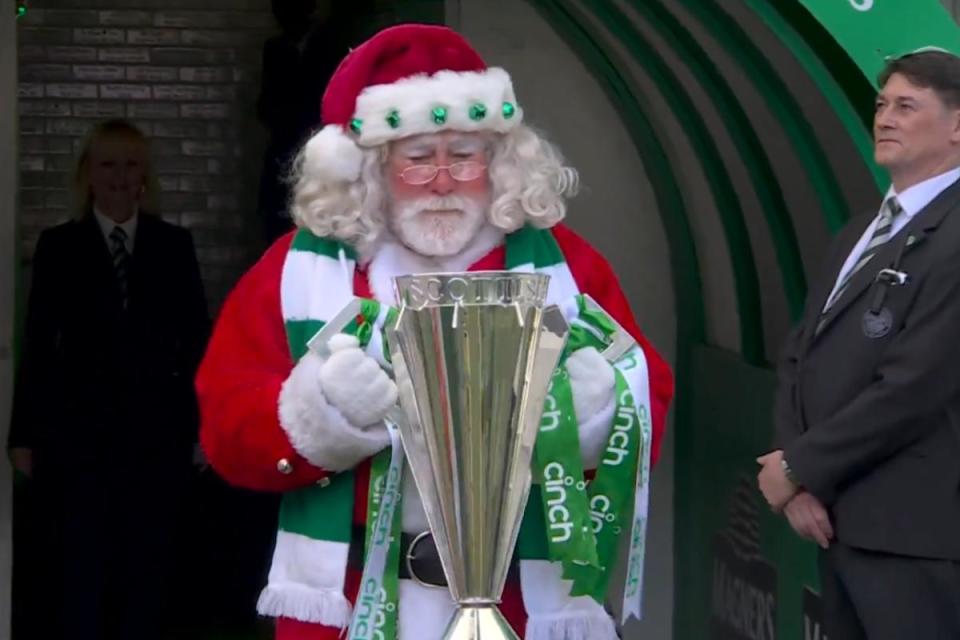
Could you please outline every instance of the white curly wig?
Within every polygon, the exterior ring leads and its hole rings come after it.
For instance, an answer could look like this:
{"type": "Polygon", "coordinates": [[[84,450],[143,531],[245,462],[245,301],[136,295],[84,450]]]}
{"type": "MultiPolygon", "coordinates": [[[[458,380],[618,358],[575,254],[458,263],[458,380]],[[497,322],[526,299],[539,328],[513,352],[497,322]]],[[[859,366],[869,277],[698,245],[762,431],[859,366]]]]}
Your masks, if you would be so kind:
{"type": "MultiPolygon", "coordinates": [[[[382,170],[389,148],[387,144],[368,149],[343,149],[345,153],[362,154],[359,175],[349,175],[330,165],[323,130],[311,138],[300,151],[289,179],[293,186],[290,210],[295,223],[321,237],[331,237],[354,247],[363,253],[375,243],[385,228],[385,217],[389,202],[382,170]]],[[[550,228],[566,215],[566,199],[575,195],[578,188],[578,175],[575,169],[564,164],[564,159],[557,148],[532,128],[521,124],[506,133],[490,133],[488,176],[491,184],[492,196],[487,218],[490,224],[508,233],[528,224],[540,228],[550,228]]]]}

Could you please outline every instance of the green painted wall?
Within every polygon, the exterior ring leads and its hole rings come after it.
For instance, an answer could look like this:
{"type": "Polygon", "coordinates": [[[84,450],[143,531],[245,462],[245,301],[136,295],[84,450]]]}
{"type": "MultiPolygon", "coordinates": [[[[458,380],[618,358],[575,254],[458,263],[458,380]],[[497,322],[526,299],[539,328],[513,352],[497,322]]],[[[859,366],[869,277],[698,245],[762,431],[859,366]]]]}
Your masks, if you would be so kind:
{"type": "Polygon", "coordinates": [[[868,0],[745,0],[736,6],[717,0],[528,0],[578,54],[617,110],[646,167],[668,237],[677,312],[677,396],[673,428],[676,436],[674,637],[680,640],[826,639],[819,634],[815,547],[796,538],[783,519],[769,514],[755,488],[756,456],[770,447],[770,410],[775,380],[770,364],[787,328],[765,318],[769,295],[783,298],[794,320],[802,311],[808,277],[820,267],[815,258],[852,214],[851,203],[872,207],[887,184],[886,174],[872,163],[871,120],[874,78],[888,56],[928,44],[960,51],[960,30],[937,0],[872,1],[868,0]],[[726,308],[707,307],[714,241],[724,243],[734,279],[734,295],[726,308]],[[708,177],[704,187],[720,224],[716,238],[696,234],[705,213],[684,188],[691,165],[708,177]],[[725,351],[709,343],[715,315],[735,314],[739,328],[739,348],[725,351]],[[756,128],[758,109],[771,117],[776,135],[756,128]],[[779,274],[780,289],[757,286],[770,269],[779,274]],[[696,157],[677,157],[678,136],[697,150],[696,157]],[[797,232],[810,226],[816,216],[828,233],[819,236],[797,232]],[[697,100],[690,88],[690,76],[710,98],[697,100]],[[652,80],[659,93],[655,101],[640,90],[652,80]],[[773,260],[759,259],[763,243],[774,246],[773,260]],[[781,162],[785,154],[799,173],[786,175],[781,162]],[[736,165],[743,167],[751,193],[745,193],[736,165]],[[801,85],[813,88],[815,100],[796,89],[801,85]],[[841,135],[825,139],[829,126],[841,135]]]}
{"type": "Polygon", "coordinates": [[[688,528],[687,544],[677,550],[677,598],[675,606],[675,639],[760,640],[813,640],[813,636],[805,636],[802,611],[804,587],[818,588],[814,546],[797,539],[783,518],[771,514],[754,488],[756,471],[755,456],[769,447],[771,401],[776,379],[771,369],[747,365],[735,354],[704,346],[694,348],[692,367],[693,386],[687,399],[692,405],[691,419],[697,433],[690,458],[679,462],[690,477],[688,502],[678,508],[688,528]]]}

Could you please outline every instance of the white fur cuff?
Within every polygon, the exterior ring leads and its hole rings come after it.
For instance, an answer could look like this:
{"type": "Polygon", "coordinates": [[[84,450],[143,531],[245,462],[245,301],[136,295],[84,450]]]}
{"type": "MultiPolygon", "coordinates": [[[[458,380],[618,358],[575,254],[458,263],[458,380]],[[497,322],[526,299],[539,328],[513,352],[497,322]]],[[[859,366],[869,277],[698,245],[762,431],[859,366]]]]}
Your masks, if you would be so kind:
{"type": "Polygon", "coordinates": [[[279,398],[278,409],[279,421],[295,450],[308,461],[317,466],[330,471],[340,471],[352,468],[358,463],[383,449],[389,445],[389,435],[382,424],[365,429],[361,429],[351,425],[339,411],[328,403],[321,389],[320,371],[325,361],[313,352],[307,352],[296,365],[282,387],[279,398]]]}

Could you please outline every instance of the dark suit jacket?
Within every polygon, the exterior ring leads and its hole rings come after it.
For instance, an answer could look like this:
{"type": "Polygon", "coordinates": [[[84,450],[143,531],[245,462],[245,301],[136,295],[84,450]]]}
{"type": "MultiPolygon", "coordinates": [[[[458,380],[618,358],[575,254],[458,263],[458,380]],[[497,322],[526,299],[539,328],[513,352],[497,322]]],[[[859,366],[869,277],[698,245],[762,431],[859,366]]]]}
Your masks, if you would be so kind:
{"type": "Polygon", "coordinates": [[[14,409],[8,445],[33,448],[36,473],[103,467],[107,473],[136,469],[149,473],[176,465],[189,464],[193,444],[196,440],[197,412],[192,380],[207,339],[209,321],[198,267],[190,233],[146,214],[140,214],[130,268],[128,309],[124,312],[108,246],[93,215],[63,224],[43,232],[36,248],[21,363],[15,388],[14,409]]]}
{"type": "Polygon", "coordinates": [[[912,556],[960,559],[960,210],[960,181],[956,182],[919,213],[857,275],[833,309],[823,330],[815,337],[814,328],[843,263],[873,217],[870,213],[851,222],[835,241],[824,270],[810,291],[803,319],[789,337],[778,370],[779,386],[775,403],[775,440],[801,484],[830,507],[837,539],[851,546],[912,556]],[[873,283],[879,270],[890,265],[901,244],[911,236],[899,267],[910,275],[908,285],[889,287],[884,304],[893,318],[887,335],[870,339],[863,330],[864,317],[877,290],[873,283]]]}

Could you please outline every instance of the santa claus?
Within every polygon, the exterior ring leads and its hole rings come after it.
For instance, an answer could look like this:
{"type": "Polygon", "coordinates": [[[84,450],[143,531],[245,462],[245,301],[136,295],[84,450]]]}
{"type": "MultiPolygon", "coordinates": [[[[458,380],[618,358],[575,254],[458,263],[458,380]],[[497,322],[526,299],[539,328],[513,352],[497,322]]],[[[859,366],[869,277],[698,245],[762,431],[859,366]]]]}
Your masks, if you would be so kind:
{"type": "MultiPolygon", "coordinates": [[[[383,419],[397,400],[397,390],[370,341],[346,334],[336,336],[325,356],[307,348],[306,341],[354,297],[370,301],[366,335],[378,334],[386,314],[375,309],[395,304],[392,279],[402,274],[512,269],[549,271],[553,298],[576,314],[577,304],[563,298],[584,294],[637,340],[646,359],[653,432],[652,459],[656,458],[673,389],[669,368],[641,335],[615,276],[602,255],[561,223],[579,180],[554,147],[525,124],[507,72],[489,67],[460,35],[441,26],[403,25],[382,31],[346,57],[331,80],[322,101],[323,128],[306,143],[296,164],[291,214],[299,229],[277,241],[241,280],[224,305],[197,381],[202,414],[201,442],[212,465],[229,483],[258,490],[285,492],[270,579],[260,598],[259,611],[276,618],[276,637],[281,640],[335,640],[350,623],[364,561],[365,524],[370,517],[371,460],[391,444],[383,419]]],[[[615,625],[597,596],[575,595],[559,564],[545,557],[512,568],[500,608],[517,633],[528,638],[616,638],[615,625]]],[[[400,564],[395,598],[396,626],[386,633],[406,640],[439,638],[454,608],[434,549],[412,549],[428,528],[414,483],[403,477],[399,557],[413,556],[417,562],[400,564]]],[[[616,369],[592,346],[582,346],[566,359],[576,429],[569,452],[587,471],[596,467],[610,436],[618,399],[616,369]]]]}

